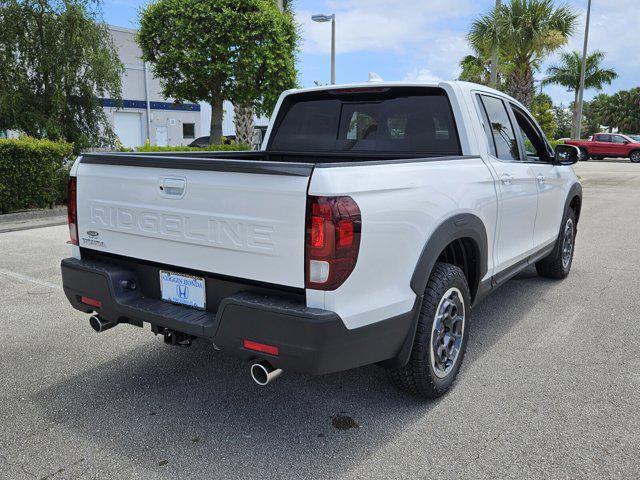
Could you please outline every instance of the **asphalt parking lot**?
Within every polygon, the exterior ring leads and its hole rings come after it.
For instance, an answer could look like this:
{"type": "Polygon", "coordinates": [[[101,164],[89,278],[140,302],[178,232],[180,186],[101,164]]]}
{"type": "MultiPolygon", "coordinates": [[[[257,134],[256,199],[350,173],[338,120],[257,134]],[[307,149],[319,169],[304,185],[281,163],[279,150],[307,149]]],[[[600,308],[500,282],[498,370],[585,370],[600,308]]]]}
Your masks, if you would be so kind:
{"type": "Polygon", "coordinates": [[[166,346],[147,329],[123,326],[98,335],[89,328],[87,316],[70,308],[60,288],[59,260],[68,255],[66,226],[59,226],[0,234],[0,382],[1,388],[0,479],[221,478],[390,479],[403,478],[640,478],[640,213],[640,165],[588,161],[575,167],[584,184],[584,203],[572,273],[564,282],[540,279],[530,270],[513,279],[474,311],[467,357],[455,389],[437,402],[425,402],[397,392],[387,383],[384,371],[374,366],[321,377],[308,377],[286,372],[279,380],[263,389],[252,384],[247,363],[218,353],[203,341],[187,349],[166,346]]]}

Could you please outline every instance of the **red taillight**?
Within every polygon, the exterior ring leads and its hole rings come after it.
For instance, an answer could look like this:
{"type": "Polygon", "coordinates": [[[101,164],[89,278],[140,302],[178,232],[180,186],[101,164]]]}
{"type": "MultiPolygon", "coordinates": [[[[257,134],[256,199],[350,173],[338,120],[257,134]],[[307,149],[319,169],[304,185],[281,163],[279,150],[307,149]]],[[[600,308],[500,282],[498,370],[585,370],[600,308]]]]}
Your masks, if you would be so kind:
{"type": "Polygon", "coordinates": [[[279,348],[276,346],[268,345],[244,339],[243,342],[243,347],[246,349],[268,354],[270,355],[277,356],[279,355],[279,348]]]}
{"type": "Polygon", "coordinates": [[[306,288],[321,290],[334,290],[344,283],[355,267],[359,251],[361,228],[361,213],[359,207],[351,197],[310,197],[307,216],[306,265],[306,288]]]}
{"type": "Polygon", "coordinates": [[[71,244],[78,245],[77,207],[77,181],[76,177],[70,177],[68,183],[68,223],[71,244]]]}
{"type": "Polygon", "coordinates": [[[92,306],[96,308],[100,308],[102,303],[98,300],[87,297],[82,296],[81,298],[81,302],[87,305],[92,306]]]}

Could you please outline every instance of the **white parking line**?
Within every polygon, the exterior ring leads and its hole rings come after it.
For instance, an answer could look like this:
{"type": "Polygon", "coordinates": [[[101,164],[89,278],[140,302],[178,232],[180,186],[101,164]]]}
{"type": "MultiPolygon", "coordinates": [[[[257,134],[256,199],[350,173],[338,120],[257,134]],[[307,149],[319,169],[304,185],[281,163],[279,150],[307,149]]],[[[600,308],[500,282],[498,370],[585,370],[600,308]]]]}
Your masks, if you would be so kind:
{"type": "Polygon", "coordinates": [[[62,286],[60,285],[47,282],[31,277],[0,268],[0,275],[3,275],[26,282],[42,286],[61,291],[63,290],[62,286]]]}

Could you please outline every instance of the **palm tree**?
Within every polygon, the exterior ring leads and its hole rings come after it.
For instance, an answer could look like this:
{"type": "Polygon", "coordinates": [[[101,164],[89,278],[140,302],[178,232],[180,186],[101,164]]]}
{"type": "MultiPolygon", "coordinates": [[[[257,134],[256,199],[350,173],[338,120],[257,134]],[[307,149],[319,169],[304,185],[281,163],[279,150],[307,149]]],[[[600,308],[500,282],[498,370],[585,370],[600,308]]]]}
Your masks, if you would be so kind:
{"type": "MultiPolygon", "coordinates": [[[[563,86],[574,93],[574,117],[571,135],[573,139],[577,129],[579,119],[576,118],[576,108],[578,100],[578,93],[580,85],[581,63],[582,61],[580,52],[574,51],[570,52],[562,52],[559,64],[551,66],[547,70],[548,77],[543,81],[543,85],[555,84],[563,86]]],[[[605,57],[605,53],[601,51],[597,50],[588,55],[586,59],[585,80],[585,89],[591,89],[602,90],[605,84],[608,85],[619,76],[614,69],[609,69],[601,68],[601,64],[605,57]]]]}
{"type": "Polygon", "coordinates": [[[472,48],[482,57],[488,57],[496,46],[501,57],[510,64],[511,68],[506,78],[505,91],[528,107],[534,97],[534,71],[538,70],[543,59],[565,44],[576,28],[577,14],[567,5],[556,6],[553,0],[511,0],[509,2],[493,9],[489,14],[482,15],[474,21],[467,37],[472,48]]]}

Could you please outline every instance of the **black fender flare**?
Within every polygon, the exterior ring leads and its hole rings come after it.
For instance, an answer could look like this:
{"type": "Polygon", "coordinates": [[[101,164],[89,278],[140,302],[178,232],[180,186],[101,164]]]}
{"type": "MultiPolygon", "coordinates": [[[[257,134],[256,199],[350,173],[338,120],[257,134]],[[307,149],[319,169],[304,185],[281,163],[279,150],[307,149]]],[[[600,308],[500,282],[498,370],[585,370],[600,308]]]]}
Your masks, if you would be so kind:
{"type": "Polygon", "coordinates": [[[565,200],[565,204],[563,212],[567,212],[570,207],[570,205],[574,198],[578,197],[580,199],[580,203],[577,211],[575,212],[576,216],[576,222],[578,222],[580,217],[582,202],[582,196],[583,196],[581,183],[577,182],[570,187],[569,192],[565,200]]]}
{"type": "Polygon", "coordinates": [[[476,283],[470,286],[472,291],[487,272],[488,252],[488,243],[486,229],[481,219],[472,213],[462,213],[449,218],[442,222],[433,232],[424,246],[412,276],[410,284],[413,291],[421,297],[425,289],[431,272],[441,252],[453,241],[462,238],[470,238],[475,242],[479,261],[476,279],[470,279],[476,283]]]}
{"type": "Polygon", "coordinates": [[[393,369],[406,365],[409,360],[417,328],[418,320],[422,304],[422,298],[432,270],[439,256],[450,242],[463,238],[470,238],[475,242],[477,250],[478,266],[474,285],[469,285],[472,291],[479,287],[480,281],[486,274],[488,258],[488,243],[486,229],[480,218],[470,213],[461,213],[444,220],[434,231],[424,245],[410,282],[411,289],[416,293],[417,297],[413,310],[413,319],[405,340],[396,357],[380,363],[383,367],[393,369]]]}

